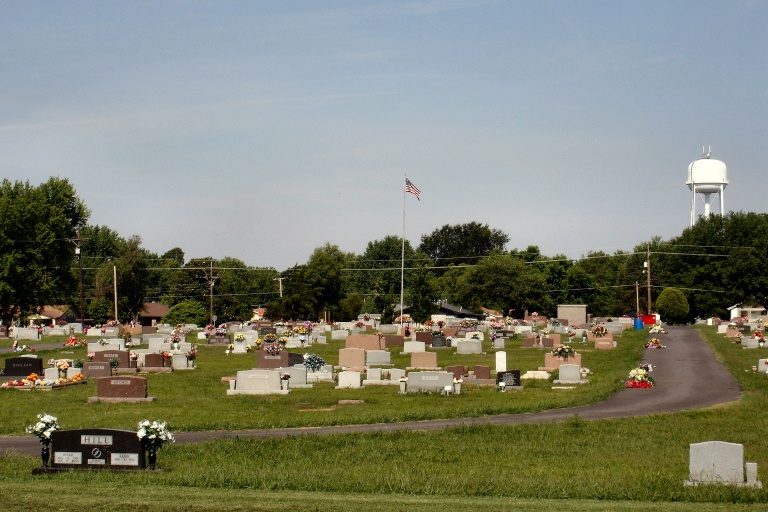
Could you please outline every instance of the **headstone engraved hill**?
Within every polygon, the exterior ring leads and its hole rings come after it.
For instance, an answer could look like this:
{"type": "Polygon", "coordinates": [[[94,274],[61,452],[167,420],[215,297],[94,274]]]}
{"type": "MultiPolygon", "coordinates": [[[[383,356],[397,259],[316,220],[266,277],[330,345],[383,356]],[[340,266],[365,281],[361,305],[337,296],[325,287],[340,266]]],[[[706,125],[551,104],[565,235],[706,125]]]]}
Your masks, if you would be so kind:
{"type": "Polygon", "coordinates": [[[131,431],[111,429],[81,429],[77,430],[63,430],[54,432],[52,436],[51,449],[52,458],[51,469],[110,469],[114,470],[137,469],[143,469],[145,464],[140,441],[135,431],[131,431]]]}

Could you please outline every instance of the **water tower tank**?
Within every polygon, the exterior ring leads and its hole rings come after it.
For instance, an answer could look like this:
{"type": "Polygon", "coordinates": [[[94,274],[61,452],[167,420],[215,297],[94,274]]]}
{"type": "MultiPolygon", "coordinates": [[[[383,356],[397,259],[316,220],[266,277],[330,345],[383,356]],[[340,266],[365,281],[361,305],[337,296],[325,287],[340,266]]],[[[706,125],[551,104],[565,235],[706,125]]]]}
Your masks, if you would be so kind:
{"type": "Polygon", "coordinates": [[[723,195],[724,189],[729,183],[727,177],[727,170],[726,166],[722,161],[711,158],[711,153],[707,152],[699,159],[691,163],[688,168],[688,179],[686,183],[692,193],[691,222],[691,227],[695,223],[696,215],[696,193],[704,195],[704,211],[703,216],[707,219],[710,215],[710,203],[712,194],[719,194],[720,200],[720,214],[724,214],[724,199],[723,195]]]}

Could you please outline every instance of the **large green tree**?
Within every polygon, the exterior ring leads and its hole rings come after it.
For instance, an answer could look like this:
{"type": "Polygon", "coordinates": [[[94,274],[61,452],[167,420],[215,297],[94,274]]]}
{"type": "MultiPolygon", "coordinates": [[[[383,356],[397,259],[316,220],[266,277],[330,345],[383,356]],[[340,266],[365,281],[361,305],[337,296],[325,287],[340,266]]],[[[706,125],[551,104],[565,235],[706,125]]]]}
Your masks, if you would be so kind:
{"type": "Polygon", "coordinates": [[[544,275],[537,271],[530,271],[523,262],[516,258],[505,255],[499,255],[486,258],[466,271],[458,280],[458,304],[463,307],[477,311],[484,307],[506,312],[512,310],[519,315],[528,310],[538,309],[542,302],[546,285],[544,275]]]}
{"type": "Polygon", "coordinates": [[[494,249],[503,251],[510,237],[500,230],[491,228],[486,224],[482,224],[473,221],[469,223],[452,225],[447,224],[427,235],[423,235],[418,251],[426,254],[433,262],[436,267],[452,265],[475,264],[479,258],[490,255],[494,249]]]}
{"type": "Polygon", "coordinates": [[[90,212],[78,197],[74,188],[66,179],[51,178],[46,182],[34,187],[28,182],[14,182],[4,179],[0,185],[0,318],[7,326],[17,315],[29,313],[47,304],[55,304],[66,301],[76,287],[75,275],[71,270],[75,260],[74,247],[71,241],[76,238],[77,230],[85,225],[90,212]]]}
{"type": "Polygon", "coordinates": [[[137,321],[145,303],[145,293],[148,280],[147,262],[145,251],[141,248],[141,238],[136,235],[120,242],[119,256],[112,261],[104,263],[99,269],[96,275],[95,291],[96,297],[108,299],[114,297],[116,287],[118,300],[118,320],[124,322],[132,320],[137,321]]]}

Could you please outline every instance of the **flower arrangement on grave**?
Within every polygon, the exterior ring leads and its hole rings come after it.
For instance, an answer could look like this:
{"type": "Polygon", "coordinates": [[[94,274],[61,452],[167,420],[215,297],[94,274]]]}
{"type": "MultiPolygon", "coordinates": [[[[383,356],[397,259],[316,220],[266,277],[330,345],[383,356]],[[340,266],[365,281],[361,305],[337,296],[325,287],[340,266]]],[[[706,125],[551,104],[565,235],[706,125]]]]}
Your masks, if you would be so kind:
{"type": "Polygon", "coordinates": [[[118,367],[120,362],[118,358],[114,358],[109,360],[109,364],[112,369],[116,368],[118,367]]]}
{"type": "Polygon", "coordinates": [[[129,357],[131,361],[137,361],[138,359],[139,354],[136,352],[130,352],[129,357]]]}
{"type": "Polygon", "coordinates": [[[309,372],[315,372],[319,370],[326,364],[323,358],[316,354],[312,354],[308,353],[303,355],[304,361],[304,365],[309,372]]]}
{"type": "Polygon", "coordinates": [[[98,340],[98,344],[102,346],[107,345],[109,343],[106,339],[102,338],[98,340]]]}
{"type": "Polygon", "coordinates": [[[592,329],[592,334],[597,338],[601,338],[607,335],[608,333],[607,329],[605,326],[601,325],[595,325],[592,329]]]}
{"type": "Polygon", "coordinates": [[[228,351],[233,351],[234,349],[234,344],[229,344],[228,347],[228,351]]]}
{"type": "Polygon", "coordinates": [[[312,322],[306,321],[305,321],[303,326],[299,326],[298,329],[298,334],[301,335],[305,335],[310,334],[313,327],[312,322]]]}
{"type": "Polygon", "coordinates": [[[65,360],[61,359],[56,362],[56,367],[60,373],[62,372],[66,372],[69,367],[69,363],[65,360]]]}
{"type": "Polygon", "coordinates": [[[660,325],[662,324],[655,324],[650,328],[649,329],[649,333],[652,334],[665,334],[668,332],[660,325]]]}
{"type": "Polygon", "coordinates": [[[496,319],[493,319],[488,322],[488,326],[492,329],[502,329],[505,325],[504,323],[496,319]]]}
{"type": "Polygon", "coordinates": [[[290,375],[287,373],[283,373],[281,376],[281,380],[282,380],[286,381],[290,379],[290,375]]]}
{"type": "Polygon", "coordinates": [[[80,382],[84,379],[84,375],[82,373],[78,373],[74,375],[73,376],[70,380],[72,381],[70,382],[76,383],[80,382]]]}
{"type": "Polygon", "coordinates": [[[286,345],[289,340],[289,338],[285,336],[281,336],[277,341],[282,345],[286,345]]]}
{"type": "Polygon", "coordinates": [[[454,378],[453,381],[454,384],[459,384],[463,383],[463,379],[461,378],[454,378]]]}
{"type": "Polygon", "coordinates": [[[646,365],[640,365],[642,366],[631,370],[625,382],[625,387],[630,388],[652,388],[655,382],[653,378],[649,375],[652,370],[652,366],[642,367],[646,365]]]}
{"type": "Polygon", "coordinates": [[[224,336],[227,334],[226,329],[219,327],[214,330],[216,336],[224,336]]]}
{"type": "Polygon", "coordinates": [[[738,332],[734,339],[734,343],[741,343],[742,339],[742,333],[740,332],[738,332]]]}
{"type": "Polygon", "coordinates": [[[164,362],[165,360],[169,360],[171,356],[170,352],[166,351],[162,351],[164,352],[161,352],[164,362]]]}
{"type": "Polygon", "coordinates": [[[567,360],[569,356],[575,355],[576,353],[573,347],[569,345],[565,344],[566,345],[561,345],[550,351],[557,357],[561,357],[565,360],[567,360]]]}
{"type": "Polygon", "coordinates": [[[480,337],[479,333],[476,332],[471,335],[471,339],[475,340],[479,340],[480,338],[480,337]]]}
{"type": "Polygon", "coordinates": [[[197,350],[197,346],[195,344],[190,350],[185,353],[186,359],[189,361],[193,361],[197,359],[198,354],[197,350]]]}
{"type": "Polygon", "coordinates": [[[89,361],[93,361],[95,357],[95,352],[90,352],[86,354],[89,361]]]}
{"type": "Polygon", "coordinates": [[[410,337],[411,335],[411,331],[409,326],[405,326],[404,329],[404,336],[406,337],[410,337]]]}
{"type": "Polygon", "coordinates": [[[271,343],[264,343],[263,350],[270,356],[276,356],[280,354],[284,350],[283,346],[278,343],[273,342],[271,343]]]}
{"type": "Polygon", "coordinates": [[[365,321],[369,321],[371,319],[370,315],[366,313],[367,314],[364,314],[363,318],[365,321]]]}
{"type": "Polygon", "coordinates": [[[657,338],[653,338],[647,343],[643,346],[647,349],[662,349],[666,348],[666,346],[661,344],[660,340],[657,338]]]}
{"type": "Polygon", "coordinates": [[[278,337],[274,334],[270,333],[265,335],[264,335],[262,339],[263,343],[267,344],[276,342],[278,337]]]}
{"type": "Polygon", "coordinates": [[[246,345],[245,349],[247,353],[250,353],[253,349],[254,348],[250,345],[246,345]]]}
{"type": "Polygon", "coordinates": [[[399,378],[399,382],[404,383],[402,382],[407,382],[407,377],[404,375],[399,378]]]}
{"type": "Polygon", "coordinates": [[[244,333],[236,333],[234,337],[234,341],[240,342],[244,342],[246,339],[246,337],[244,333]]]}
{"type": "Polygon", "coordinates": [[[137,434],[143,449],[147,451],[149,455],[149,459],[150,469],[155,470],[156,452],[167,443],[175,443],[175,438],[172,433],[168,430],[166,422],[154,421],[145,420],[139,421],[137,434]]]}
{"type": "Polygon", "coordinates": [[[459,323],[460,327],[465,329],[472,328],[476,327],[478,325],[478,321],[474,319],[462,319],[459,323]]]}
{"type": "Polygon", "coordinates": [[[437,322],[438,328],[441,329],[445,326],[445,322],[441,320],[437,322]]]}
{"type": "Polygon", "coordinates": [[[37,437],[40,444],[46,447],[51,443],[53,432],[58,431],[60,428],[57,417],[44,413],[37,415],[38,420],[35,424],[26,426],[26,432],[37,437]]]}
{"type": "Polygon", "coordinates": [[[73,366],[76,368],[83,368],[84,363],[82,359],[80,358],[76,358],[73,363],[73,366]]]}
{"type": "Polygon", "coordinates": [[[353,325],[358,328],[362,328],[365,324],[361,321],[358,321],[353,325]]]}
{"type": "Polygon", "coordinates": [[[76,347],[81,346],[87,344],[84,340],[80,340],[77,336],[72,335],[68,337],[67,338],[63,346],[66,347],[76,347]]]}
{"type": "Polygon", "coordinates": [[[757,339],[762,342],[764,342],[765,341],[763,332],[760,330],[756,330],[756,331],[752,333],[751,338],[757,339]]]}

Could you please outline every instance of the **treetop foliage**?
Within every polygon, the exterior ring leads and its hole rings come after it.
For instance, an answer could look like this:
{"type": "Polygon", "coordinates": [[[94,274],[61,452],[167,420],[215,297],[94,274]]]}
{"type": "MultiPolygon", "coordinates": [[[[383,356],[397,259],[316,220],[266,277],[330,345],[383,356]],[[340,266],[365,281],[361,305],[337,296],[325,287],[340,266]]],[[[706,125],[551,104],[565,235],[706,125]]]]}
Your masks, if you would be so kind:
{"type": "Polygon", "coordinates": [[[185,259],[184,249],[175,246],[159,256],[142,248],[139,236],[123,237],[108,227],[87,224],[89,212],[67,180],[53,178],[38,186],[4,180],[0,186],[0,316],[6,324],[45,305],[78,305],[78,266],[73,247],[80,243],[87,319],[110,319],[114,317],[112,295],[117,284],[119,320],[137,319],[144,302],[157,301],[176,308],[172,316],[217,317],[219,321],[249,319],[255,307],[266,306],[272,319],[351,320],[364,312],[393,314],[400,295],[401,275],[404,279],[405,307],[415,320],[427,320],[441,300],[477,311],[483,306],[520,317],[533,310],[550,317],[555,316],[558,304],[585,304],[594,316],[612,316],[647,311],[647,261],[650,265],[652,306],[680,323],[710,316],[727,317],[727,307],[741,303],[765,306],[768,299],[768,275],[763,271],[768,255],[768,214],[735,212],[702,220],[668,241],[657,237],[637,245],[632,252],[591,251],[577,259],[544,256],[536,245],[506,251],[509,235],[479,222],[443,226],[423,236],[417,248],[394,234],[368,243],[363,254],[348,253],[330,242],[314,250],[306,263],[279,272],[272,268],[254,268],[233,257],[185,259]],[[687,302],[688,312],[672,311],[664,290],[671,289],[676,304],[687,302]]]}

